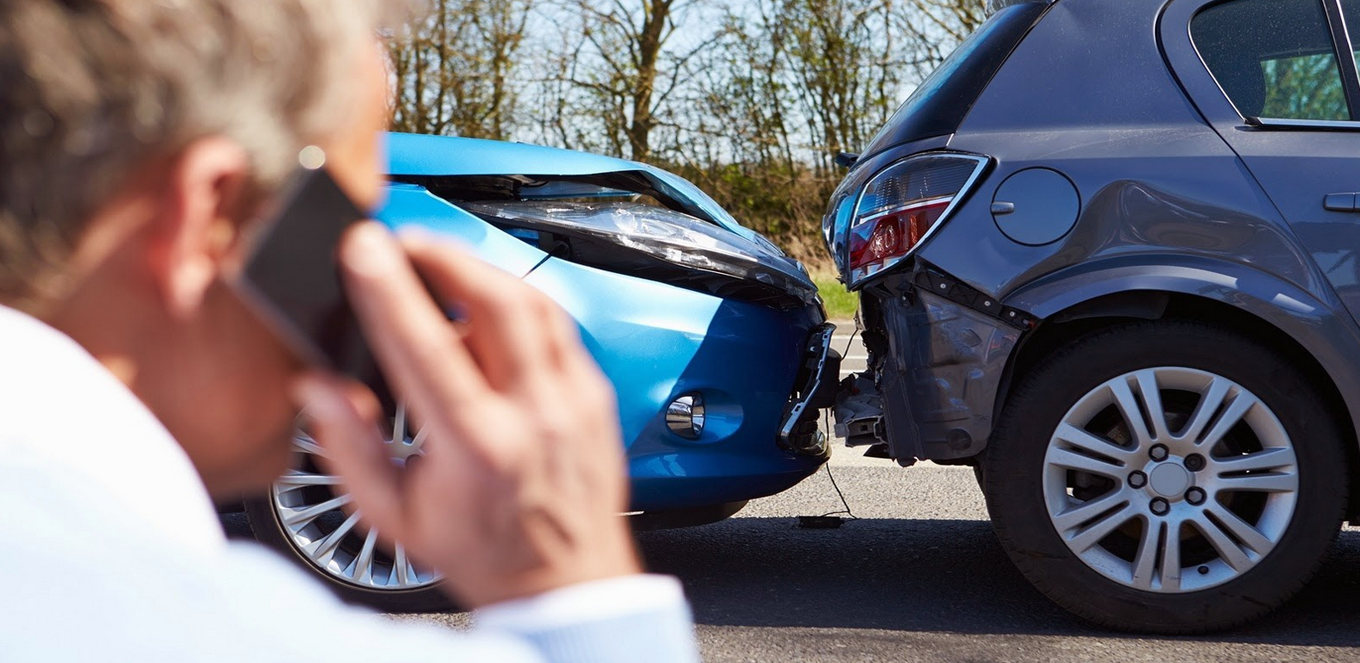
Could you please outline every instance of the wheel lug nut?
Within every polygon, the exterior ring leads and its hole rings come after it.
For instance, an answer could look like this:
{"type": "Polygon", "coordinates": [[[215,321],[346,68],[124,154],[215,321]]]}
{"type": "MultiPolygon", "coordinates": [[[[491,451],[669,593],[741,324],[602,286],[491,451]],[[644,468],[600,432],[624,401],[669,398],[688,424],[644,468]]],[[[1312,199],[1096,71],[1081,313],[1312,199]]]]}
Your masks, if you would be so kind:
{"type": "Polygon", "coordinates": [[[1147,477],[1142,471],[1133,471],[1128,477],[1128,483],[1131,488],[1143,488],[1147,483],[1147,477]]]}
{"type": "Polygon", "coordinates": [[[1187,469],[1193,472],[1197,472],[1203,469],[1206,465],[1206,460],[1201,454],[1192,454],[1184,459],[1184,465],[1187,469]]]}
{"type": "Polygon", "coordinates": [[[1160,516],[1169,512],[1170,506],[1166,500],[1161,498],[1155,498],[1150,503],[1149,507],[1153,514],[1160,516]]]}
{"type": "Polygon", "coordinates": [[[1203,489],[1196,487],[1191,487],[1185,494],[1186,501],[1193,505],[1199,505],[1203,504],[1207,496],[1203,489]]]}
{"type": "Polygon", "coordinates": [[[1158,444],[1149,449],[1149,455],[1153,461],[1164,461],[1169,455],[1169,449],[1164,445],[1158,444]]]}

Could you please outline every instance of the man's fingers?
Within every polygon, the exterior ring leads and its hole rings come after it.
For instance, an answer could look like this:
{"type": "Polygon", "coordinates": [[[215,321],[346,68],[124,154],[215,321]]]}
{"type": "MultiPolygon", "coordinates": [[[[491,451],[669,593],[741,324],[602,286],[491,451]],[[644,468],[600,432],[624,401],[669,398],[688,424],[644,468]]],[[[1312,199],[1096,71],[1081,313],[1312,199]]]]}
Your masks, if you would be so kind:
{"type": "Polygon", "coordinates": [[[373,416],[370,392],[354,393],[345,382],[337,378],[312,373],[299,378],[293,385],[294,398],[310,422],[310,432],[326,451],[327,470],[340,474],[368,523],[380,528],[385,535],[399,539],[405,522],[401,482],[396,469],[391,463],[373,416]],[[360,413],[369,410],[368,417],[360,413]]]}
{"type": "Polygon", "coordinates": [[[348,291],[356,311],[385,375],[401,396],[407,399],[420,411],[430,413],[447,412],[451,403],[457,407],[474,402],[487,389],[483,375],[445,315],[435,304],[406,257],[388,231],[376,224],[363,223],[350,230],[341,245],[340,256],[348,291]]]}
{"type": "Polygon", "coordinates": [[[420,234],[403,233],[401,242],[414,265],[443,302],[456,303],[468,318],[466,341],[480,363],[493,387],[502,390],[540,383],[538,377],[551,357],[553,342],[545,335],[547,314],[554,305],[544,295],[515,277],[489,265],[450,242],[437,240],[420,234]]]}
{"type": "MultiPolygon", "coordinates": [[[[562,394],[570,394],[601,406],[595,409],[609,417],[605,425],[616,426],[618,415],[614,389],[582,342],[578,324],[568,313],[542,293],[510,275],[484,266],[480,260],[453,244],[416,233],[404,233],[401,242],[415,266],[440,296],[458,302],[470,316],[469,341],[484,364],[514,364],[516,376],[524,381],[515,389],[541,410],[549,412],[563,405],[562,394]]],[[[573,445],[594,442],[594,437],[586,436],[581,440],[572,439],[573,445]]]]}

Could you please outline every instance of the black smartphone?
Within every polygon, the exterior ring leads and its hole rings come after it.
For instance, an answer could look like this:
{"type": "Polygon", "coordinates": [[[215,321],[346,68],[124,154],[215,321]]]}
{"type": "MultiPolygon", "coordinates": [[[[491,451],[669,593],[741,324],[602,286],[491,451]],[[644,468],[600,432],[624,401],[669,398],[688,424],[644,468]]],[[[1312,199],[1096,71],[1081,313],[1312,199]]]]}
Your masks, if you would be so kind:
{"type": "Polygon", "coordinates": [[[339,269],[338,250],[342,235],[355,223],[368,217],[344,192],[324,168],[299,168],[282,188],[261,219],[247,228],[245,259],[230,281],[245,301],[298,356],[311,365],[323,367],[349,375],[381,393],[386,391],[376,362],[344,290],[339,269]]]}

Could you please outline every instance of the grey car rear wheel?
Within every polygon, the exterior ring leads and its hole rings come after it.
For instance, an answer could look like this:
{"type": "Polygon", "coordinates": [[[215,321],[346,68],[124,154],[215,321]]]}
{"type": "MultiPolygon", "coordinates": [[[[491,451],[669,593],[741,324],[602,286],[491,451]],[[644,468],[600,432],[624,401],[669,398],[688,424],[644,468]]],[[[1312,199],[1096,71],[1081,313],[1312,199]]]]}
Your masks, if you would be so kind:
{"type": "Polygon", "coordinates": [[[998,536],[1017,566],[1041,591],[1076,614],[1103,625],[1126,630],[1184,634],[1226,628],[1263,614],[1286,600],[1312,575],[1339,528],[1346,497],[1345,456],[1336,426],[1319,397],[1297,370],[1264,346],[1231,333],[1193,322],[1123,324],[1082,338],[1050,357],[1012,392],[987,452],[985,491],[998,536]]]}

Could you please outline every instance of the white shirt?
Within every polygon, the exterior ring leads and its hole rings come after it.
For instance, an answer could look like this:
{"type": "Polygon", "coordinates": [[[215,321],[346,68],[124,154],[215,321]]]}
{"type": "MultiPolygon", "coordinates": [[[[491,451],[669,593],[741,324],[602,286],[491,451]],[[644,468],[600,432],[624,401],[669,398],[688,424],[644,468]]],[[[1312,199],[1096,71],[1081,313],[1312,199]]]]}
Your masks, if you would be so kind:
{"type": "Polygon", "coordinates": [[[315,579],[260,545],[227,541],[208,496],[186,454],[142,403],[74,341],[30,317],[0,306],[0,661],[176,661],[326,661],[330,663],[396,661],[492,661],[503,663],[562,661],[696,661],[697,657],[687,603],[673,577],[637,576],[585,584],[481,610],[470,633],[455,633],[439,627],[393,623],[339,602],[315,579]]]}

